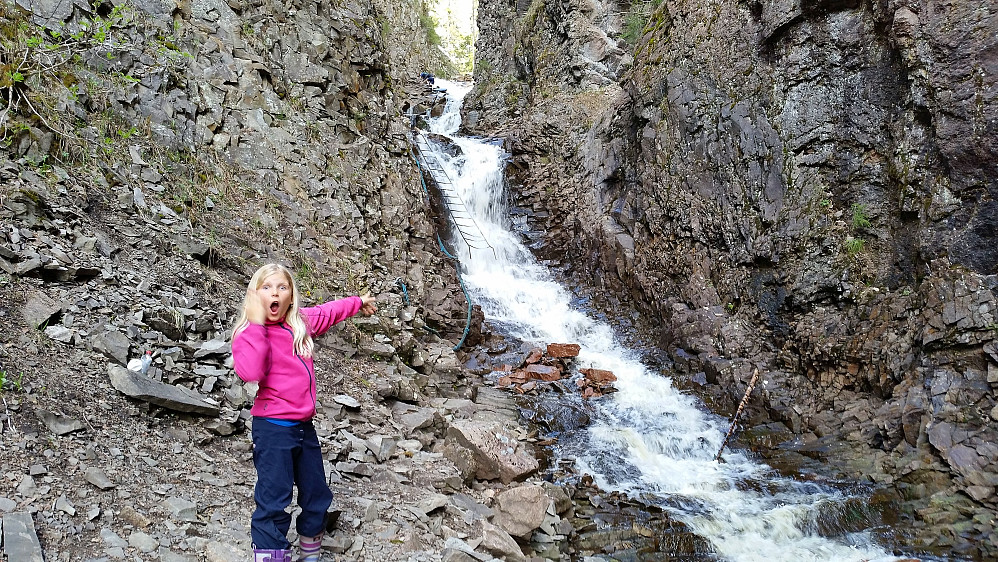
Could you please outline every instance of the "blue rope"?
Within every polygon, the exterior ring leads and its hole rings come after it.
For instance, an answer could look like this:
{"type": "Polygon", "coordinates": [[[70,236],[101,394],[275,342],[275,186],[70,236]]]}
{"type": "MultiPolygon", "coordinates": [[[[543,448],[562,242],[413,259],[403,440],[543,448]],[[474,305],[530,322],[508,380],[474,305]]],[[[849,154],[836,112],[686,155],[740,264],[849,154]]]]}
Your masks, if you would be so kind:
{"type": "Polygon", "coordinates": [[[413,158],[416,162],[419,170],[419,175],[424,193],[429,199],[429,195],[425,180],[423,176],[421,164],[420,160],[413,154],[410,147],[410,153],[413,158]]]}
{"type": "MultiPolygon", "coordinates": [[[[459,350],[465,341],[470,331],[471,318],[472,314],[472,303],[460,273],[460,268],[458,264],[457,271],[457,276],[468,305],[466,317],[466,325],[461,340],[452,349],[455,351],[459,350]]],[[[410,148],[410,154],[416,162],[418,167],[421,184],[425,194],[429,199],[429,193],[423,176],[421,162],[415,155],[410,148]]],[[[445,255],[459,264],[459,260],[447,250],[438,234],[437,236],[440,248],[445,255]]],[[[406,304],[408,304],[408,295],[404,284],[400,278],[396,280],[402,287],[406,304]]],[[[439,333],[428,326],[425,327],[435,334],[439,333]]]]}
{"type": "Polygon", "coordinates": [[[410,302],[408,293],[407,288],[400,276],[395,282],[401,289],[403,293],[403,297],[405,305],[409,306],[410,302]]]}
{"type": "MultiPolygon", "coordinates": [[[[472,312],[472,303],[462,279],[459,267],[458,268],[457,275],[459,282],[468,304],[466,319],[466,327],[462,337],[456,346],[452,349],[456,351],[462,346],[470,331],[471,318],[472,312]]],[[[447,251],[438,233],[437,236],[440,248],[447,257],[459,263],[459,260],[447,251]]]]}

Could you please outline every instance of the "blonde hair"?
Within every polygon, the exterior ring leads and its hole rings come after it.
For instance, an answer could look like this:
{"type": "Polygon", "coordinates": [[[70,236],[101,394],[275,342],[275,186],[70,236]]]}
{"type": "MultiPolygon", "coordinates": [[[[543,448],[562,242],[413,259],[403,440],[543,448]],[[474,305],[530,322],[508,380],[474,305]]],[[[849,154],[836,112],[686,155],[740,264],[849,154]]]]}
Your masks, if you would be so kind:
{"type": "MultiPolygon", "coordinates": [[[[276,273],[281,273],[287,280],[291,288],[292,295],[291,304],[285,317],[285,322],[292,328],[295,354],[302,357],[311,357],[313,350],[313,341],[305,318],[300,309],[297,286],[293,276],[289,270],[280,264],[271,263],[260,267],[252,276],[247,286],[248,291],[254,291],[259,289],[267,278],[276,273]]],[[[244,299],[241,313],[235,324],[233,331],[233,339],[249,326],[247,311],[249,306],[249,294],[244,299]]]]}

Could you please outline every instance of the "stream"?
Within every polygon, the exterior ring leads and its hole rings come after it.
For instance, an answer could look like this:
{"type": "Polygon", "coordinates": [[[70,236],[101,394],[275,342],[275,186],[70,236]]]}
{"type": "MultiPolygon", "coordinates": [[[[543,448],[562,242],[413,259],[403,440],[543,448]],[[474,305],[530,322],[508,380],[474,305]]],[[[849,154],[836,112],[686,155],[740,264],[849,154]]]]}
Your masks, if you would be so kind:
{"type": "Polygon", "coordinates": [[[505,155],[500,147],[485,140],[458,136],[461,100],[471,85],[440,80],[437,84],[447,89],[448,101],[443,115],[429,121],[431,132],[449,137],[462,153],[452,157],[433,143],[434,154],[492,249],[475,249],[461,243],[460,232],[453,237],[466,289],[473,303],[480,305],[492,330],[543,347],[548,343],[577,343],[582,347],[576,364],[614,372],[618,391],[585,404],[588,422],[578,430],[561,432],[553,452],[554,462],[571,465],[578,474],[589,474],[600,490],[623,493],[663,512],[709,544],[709,555],[702,559],[742,561],[883,561],[900,559],[875,542],[877,516],[861,513],[866,499],[836,486],[792,479],[738,450],[725,451],[725,464],[714,461],[728,427],[728,421],[707,411],[697,398],[675,389],[669,376],[645,367],[638,352],[624,346],[611,327],[574,307],[576,299],[528,249],[516,229],[519,218],[511,216],[503,173],[505,155]],[[842,523],[851,516],[867,527],[842,523]]]}

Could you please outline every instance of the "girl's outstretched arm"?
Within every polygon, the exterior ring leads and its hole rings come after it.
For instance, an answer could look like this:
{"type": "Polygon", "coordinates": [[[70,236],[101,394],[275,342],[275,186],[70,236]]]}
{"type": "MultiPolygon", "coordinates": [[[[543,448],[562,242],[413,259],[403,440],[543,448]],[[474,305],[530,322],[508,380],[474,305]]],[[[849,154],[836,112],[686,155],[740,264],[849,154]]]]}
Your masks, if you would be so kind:
{"type": "Polygon", "coordinates": [[[334,325],[359,313],[368,316],[376,312],[375,299],[367,294],[363,296],[353,296],[328,302],[317,306],[301,309],[307,315],[313,336],[321,335],[334,325]]]}

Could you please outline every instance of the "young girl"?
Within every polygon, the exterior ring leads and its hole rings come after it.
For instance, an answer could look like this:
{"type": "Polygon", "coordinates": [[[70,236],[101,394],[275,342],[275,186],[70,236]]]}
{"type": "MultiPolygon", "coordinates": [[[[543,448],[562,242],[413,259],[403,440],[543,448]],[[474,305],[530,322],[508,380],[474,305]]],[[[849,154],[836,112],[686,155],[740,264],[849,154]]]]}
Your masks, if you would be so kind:
{"type": "Polygon", "coordinates": [[[311,421],[316,411],[316,379],[312,361],[313,337],[325,333],[331,326],[356,314],[371,315],[376,311],[374,298],[366,295],[349,297],[308,308],[300,308],[297,289],[292,274],[282,265],[270,264],[257,269],[249,282],[242,311],[233,332],[232,349],[235,371],[242,381],[259,383],[257,396],[251,410],[255,465],[258,477],[254,497],[257,506],[252,518],[251,535],[254,547],[254,562],[291,562],[291,546],[286,537],[292,517],[284,510],[292,501],[293,486],[298,486],[298,503],[302,510],[295,522],[300,537],[301,561],[318,562],[326,513],[333,499],[323,470],[322,455],[315,430],[311,421]]]}

